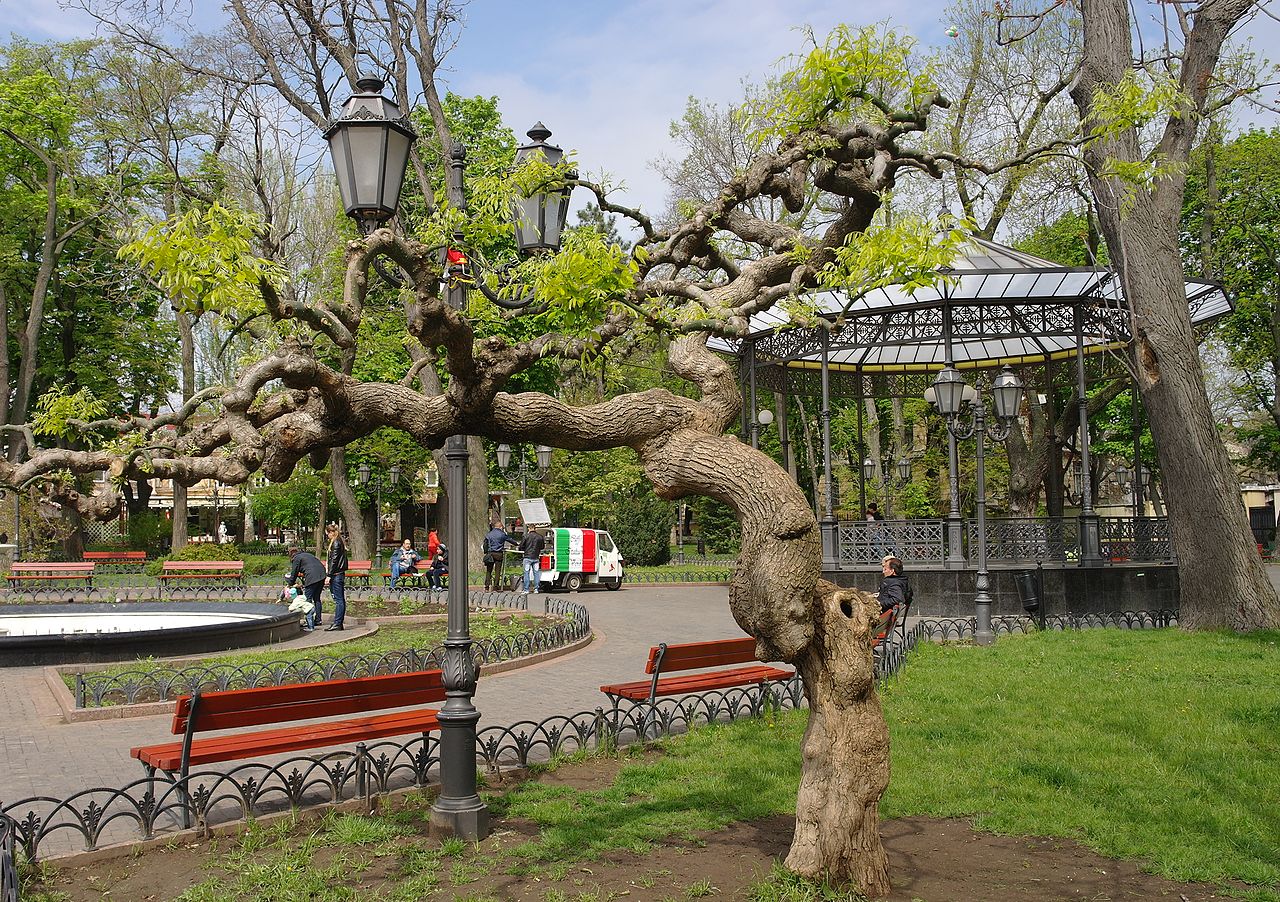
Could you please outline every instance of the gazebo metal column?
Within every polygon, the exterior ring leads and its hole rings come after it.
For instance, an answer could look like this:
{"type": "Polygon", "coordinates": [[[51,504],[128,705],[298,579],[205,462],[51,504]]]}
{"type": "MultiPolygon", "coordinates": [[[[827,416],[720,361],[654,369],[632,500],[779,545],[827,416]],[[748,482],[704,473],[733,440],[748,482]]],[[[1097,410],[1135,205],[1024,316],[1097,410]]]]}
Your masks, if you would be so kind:
{"type": "MultiPolygon", "coordinates": [[[[958,439],[948,428],[948,461],[949,509],[946,526],[947,546],[947,567],[964,568],[967,564],[963,542],[963,522],[960,511],[959,492],[959,464],[958,439]]],[[[942,317],[944,348],[944,367],[954,367],[953,342],[953,327],[949,285],[944,282],[942,293],[942,317]]],[[[945,277],[952,273],[950,267],[944,267],[940,272],[945,277]]]]}
{"type": "Polygon", "coordinates": [[[1144,484],[1144,468],[1141,456],[1141,431],[1143,416],[1143,410],[1136,378],[1131,387],[1132,400],[1133,462],[1133,477],[1134,505],[1133,511],[1135,538],[1140,527],[1139,522],[1145,515],[1145,506],[1143,494],[1144,484]]]}
{"type": "Polygon", "coordinates": [[[859,517],[865,519],[867,510],[866,487],[866,479],[861,460],[865,449],[864,414],[865,405],[863,391],[863,380],[860,369],[856,372],[857,384],[857,436],[859,452],[859,459],[857,468],[857,476],[859,484],[859,517]]]}
{"type": "Polygon", "coordinates": [[[829,367],[830,331],[822,330],[821,380],[822,408],[821,412],[822,428],[824,488],[823,495],[823,517],[821,523],[824,568],[835,569],[839,566],[838,527],[834,514],[835,505],[834,486],[832,480],[831,441],[831,409],[829,367]]]}
{"type": "Polygon", "coordinates": [[[1081,563],[1087,565],[1097,565],[1101,564],[1099,525],[1098,518],[1093,508],[1089,435],[1088,426],[1088,399],[1086,393],[1082,306],[1078,303],[1073,306],[1075,323],[1076,367],[1079,418],[1078,429],[1082,471],[1080,529],[1081,563]]]}
{"type": "Polygon", "coordinates": [[[754,339],[750,341],[749,404],[748,416],[750,423],[750,442],[753,449],[759,450],[759,428],[756,383],[756,371],[757,367],[756,344],[754,339]]]}

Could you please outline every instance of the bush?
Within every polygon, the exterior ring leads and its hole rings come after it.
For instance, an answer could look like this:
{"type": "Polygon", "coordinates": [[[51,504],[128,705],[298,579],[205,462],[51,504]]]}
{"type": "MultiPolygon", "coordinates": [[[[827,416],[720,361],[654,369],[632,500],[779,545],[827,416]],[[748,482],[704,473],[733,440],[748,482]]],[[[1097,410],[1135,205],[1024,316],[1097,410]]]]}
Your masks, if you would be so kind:
{"type": "Polygon", "coordinates": [[[700,497],[693,503],[697,535],[704,539],[707,553],[716,555],[735,554],[739,551],[741,539],[740,528],[732,510],[722,502],[706,497],[700,497]]]}
{"type": "Polygon", "coordinates": [[[143,511],[129,516],[127,523],[128,544],[130,548],[147,551],[151,555],[163,553],[169,546],[171,539],[171,522],[161,514],[149,511],[143,511]]]}
{"type": "Polygon", "coordinates": [[[621,501],[608,530],[618,545],[627,563],[641,566],[660,565],[670,561],[669,537],[673,522],[673,512],[671,504],[660,499],[649,490],[630,498],[621,501]]]}
{"type": "Polygon", "coordinates": [[[149,562],[145,572],[152,575],[160,575],[164,561],[230,561],[243,560],[245,564],[244,572],[246,576],[282,576],[289,568],[289,559],[277,550],[270,554],[244,554],[237,546],[230,544],[219,545],[214,543],[191,543],[175,554],[149,562]]]}
{"type": "Polygon", "coordinates": [[[253,540],[248,542],[240,543],[238,547],[242,555],[280,555],[285,549],[280,544],[272,545],[264,541],[253,540]]]}

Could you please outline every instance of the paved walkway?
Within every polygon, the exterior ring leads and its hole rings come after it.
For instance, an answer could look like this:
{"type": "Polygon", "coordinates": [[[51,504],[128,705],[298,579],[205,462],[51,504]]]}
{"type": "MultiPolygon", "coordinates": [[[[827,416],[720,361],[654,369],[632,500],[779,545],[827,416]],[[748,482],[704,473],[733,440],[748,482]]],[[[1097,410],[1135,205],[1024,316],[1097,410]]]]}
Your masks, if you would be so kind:
{"type": "MultiPolygon", "coordinates": [[[[594,591],[566,596],[587,606],[596,638],[588,647],[559,659],[480,679],[475,702],[481,714],[480,728],[591,710],[605,702],[598,686],[621,679],[642,677],[648,649],[657,642],[677,638],[692,640],[742,635],[727,607],[727,587],[628,587],[616,592],[594,591]]],[[[128,755],[130,747],[168,740],[171,714],[72,724],[65,724],[44,679],[42,668],[0,668],[0,803],[35,796],[66,797],[89,787],[123,785],[142,777],[142,767],[128,755]]],[[[539,611],[540,597],[530,607],[539,611]]]]}

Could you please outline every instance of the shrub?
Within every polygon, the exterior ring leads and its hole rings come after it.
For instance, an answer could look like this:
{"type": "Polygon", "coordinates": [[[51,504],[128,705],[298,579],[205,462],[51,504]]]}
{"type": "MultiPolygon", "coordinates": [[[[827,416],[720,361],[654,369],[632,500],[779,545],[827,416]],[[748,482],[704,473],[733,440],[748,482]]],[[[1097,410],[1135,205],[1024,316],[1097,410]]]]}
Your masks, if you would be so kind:
{"type": "Polygon", "coordinates": [[[715,555],[736,554],[739,550],[741,538],[740,527],[731,509],[723,503],[707,497],[700,497],[693,503],[697,534],[704,539],[707,552],[715,555]]]}
{"type": "Polygon", "coordinates": [[[149,511],[142,511],[130,516],[127,521],[127,530],[129,548],[148,551],[151,555],[163,553],[168,547],[171,539],[171,523],[161,514],[149,511]]]}
{"type": "Polygon", "coordinates": [[[670,558],[669,536],[673,521],[673,513],[671,504],[660,499],[650,490],[619,502],[614,518],[607,528],[620,548],[627,563],[644,566],[665,564],[670,558]]]}

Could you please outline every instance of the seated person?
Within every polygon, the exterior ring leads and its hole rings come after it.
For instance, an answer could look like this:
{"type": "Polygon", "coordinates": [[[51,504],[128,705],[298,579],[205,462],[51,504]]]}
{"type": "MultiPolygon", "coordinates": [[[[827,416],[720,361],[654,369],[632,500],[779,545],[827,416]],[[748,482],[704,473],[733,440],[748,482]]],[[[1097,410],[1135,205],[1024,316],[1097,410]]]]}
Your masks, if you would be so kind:
{"type": "Polygon", "coordinates": [[[405,538],[401,547],[396,549],[393,553],[390,560],[390,588],[396,588],[398,580],[402,575],[415,572],[416,564],[423,559],[413,548],[412,539],[405,538]]]}
{"type": "Polygon", "coordinates": [[[448,550],[446,544],[440,543],[435,554],[432,558],[428,572],[429,587],[434,590],[444,590],[444,577],[448,574],[448,550]]]}
{"type": "Polygon", "coordinates": [[[907,577],[902,574],[903,565],[901,560],[893,555],[886,555],[882,561],[882,580],[880,584],[878,596],[882,613],[887,611],[897,604],[909,605],[913,596],[907,577]]]}

